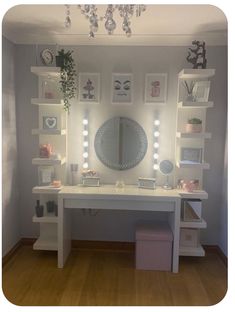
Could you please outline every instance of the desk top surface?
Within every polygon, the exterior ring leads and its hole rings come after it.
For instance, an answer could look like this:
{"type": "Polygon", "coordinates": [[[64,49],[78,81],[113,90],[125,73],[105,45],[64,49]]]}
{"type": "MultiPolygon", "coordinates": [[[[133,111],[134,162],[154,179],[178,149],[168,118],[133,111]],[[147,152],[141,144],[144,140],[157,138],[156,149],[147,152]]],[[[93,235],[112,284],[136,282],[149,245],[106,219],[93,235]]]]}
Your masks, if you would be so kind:
{"type": "Polygon", "coordinates": [[[137,186],[133,185],[126,185],[122,188],[118,188],[113,185],[103,185],[99,187],[85,187],[81,185],[76,186],[63,186],[61,190],[60,190],[58,194],[66,198],[67,197],[75,198],[76,197],[89,197],[90,194],[93,198],[108,197],[128,197],[132,196],[149,198],[152,197],[156,198],[156,197],[177,199],[178,198],[197,198],[206,199],[208,195],[205,191],[200,191],[192,193],[187,193],[177,189],[166,190],[160,187],[153,190],[149,189],[138,188],[137,186]]]}

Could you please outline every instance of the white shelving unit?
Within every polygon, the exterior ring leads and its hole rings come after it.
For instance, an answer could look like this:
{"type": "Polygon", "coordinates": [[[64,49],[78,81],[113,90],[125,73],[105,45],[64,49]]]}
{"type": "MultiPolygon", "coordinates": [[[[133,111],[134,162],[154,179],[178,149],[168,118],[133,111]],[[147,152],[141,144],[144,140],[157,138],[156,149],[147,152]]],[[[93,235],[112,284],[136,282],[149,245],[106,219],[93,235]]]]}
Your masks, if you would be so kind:
{"type": "MultiPolygon", "coordinates": [[[[39,144],[44,144],[49,143],[52,145],[53,153],[59,154],[59,158],[41,158],[36,155],[32,160],[32,164],[40,167],[47,166],[53,166],[55,171],[55,180],[61,180],[62,184],[65,184],[67,153],[67,114],[63,108],[63,101],[59,89],[58,83],[60,76],[60,67],[45,67],[31,67],[31,72],[38,76],[38,98],[31,98],[31,105],[38,105],[38,128],[32,130],[32,135],[37,135],[39,144]],[[44,129],[43,117],[56,118],[56,125],[55,129],[44,129]],[[46,97],[50,94],[50,98],[46,97]]],[[[44,212],[42,217],[33,216],[32,221],[40,224],[40,235],[33,247],[35,250],[58,250],[58,224],[58,218],[55,212],[51,213],[47,212],[46,203],[49,201],[54,201],[57,205],[57,195],[61,188],[56,188],[50,185],[38,185],[33,188],[32,193],[37,194],[40,204],[44,206],[44,212]]]]}
{"type": "MultiPolygon", "coordinates": [[[[191,193],[181,190],[180,194],[184,201],[191,200],[202,200],[208,198],[208,194],[203,190],[203,171],[206,169],[210,169],[210,164],[204,160],[205,140],[209,139],[212,137],[211,133],[206,131],[206,117],[207,109],[213,107],[214,103],[211,101],[204,102],[196,101],[187,101],[187,95],[183,82],[201,81],[208,80],[215,75],[215,69],[182,69],[178,75],[177,114],[175,148],[175,160],[176,164],[175,185],[177,185],[179,180],[192,180],[194,179],[199,180],[199,186],[200,190],[195,191],[191,193]],[[192,163],[185,161],[181,161],[181,148],[199,148],[202,152],[202,158],[200,163],[192,163]],[[187,121],[192,118],[198,118],[202,120],[202,131],[199,133],[189,133],[185,131],[185,128],[187,121]]],[[[189,229],[189,233],[195,230],[198,236],[198,242],[199,239],[200,229],[204,229],[208,226],[205,220],[201,219],[200,221],[181,221],[180,228],[185,230],[189,229]]],[[[180,246],[180,256],[204,256],[205,254],[202,246],[198,243],[197,246],[180,246]]]]}

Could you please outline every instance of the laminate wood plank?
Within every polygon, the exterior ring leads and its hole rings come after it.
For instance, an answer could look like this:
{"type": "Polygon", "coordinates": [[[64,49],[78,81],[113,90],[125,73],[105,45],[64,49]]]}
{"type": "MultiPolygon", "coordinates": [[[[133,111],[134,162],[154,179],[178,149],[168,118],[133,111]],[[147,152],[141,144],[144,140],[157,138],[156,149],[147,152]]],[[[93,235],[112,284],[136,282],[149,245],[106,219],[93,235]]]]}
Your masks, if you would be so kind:
{"type": "Polygon", "coordinates": [[[117,251],[100,249],[89,249],[81,248],[73,249],[64,269],[57,269],[57,251],[34,251],[31,246],[21,246],[3,268],[3,292],[9,301],[20,306],[134,306],[209,306],[217,303],[224,297],[227,287],[227,271],[226,267],[218,254],[207,251],[205,258],[189,257],[180,257],[179,273],[139,270],[135,270],[135,256],[133,250],[117,251]]]}

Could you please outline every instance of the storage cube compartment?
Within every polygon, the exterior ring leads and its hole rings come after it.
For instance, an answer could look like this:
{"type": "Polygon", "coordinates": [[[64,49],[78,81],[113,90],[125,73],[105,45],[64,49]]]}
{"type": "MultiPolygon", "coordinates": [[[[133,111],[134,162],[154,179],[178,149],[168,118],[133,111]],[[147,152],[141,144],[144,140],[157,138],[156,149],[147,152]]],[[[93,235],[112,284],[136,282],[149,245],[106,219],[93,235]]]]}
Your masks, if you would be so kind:
{"type": "Polygon", "coordinates": [[[188,201],[183,201],[182,206],[182,214],[181,219],[184,221],[200,222],[201,220],[202,204],[201,200],[189,200],[191,201],[186,200],[188,201]]]}
{"type": "Polygon", "coordinates": [[[182,228],[180,231],[180,246],[189,247],[198,247],[199,245],[199,231],[198,229],[186,228],[182,228]]]}
{"type": "Polygon", "coordinates": [[[136,269],[170,271],[172,263],[172,247],[173,235],[171,229],[167,223],[157,223],[155,224],[144,224],[136,226],[136,234],[135,232],[136,240],[136,269]]]}

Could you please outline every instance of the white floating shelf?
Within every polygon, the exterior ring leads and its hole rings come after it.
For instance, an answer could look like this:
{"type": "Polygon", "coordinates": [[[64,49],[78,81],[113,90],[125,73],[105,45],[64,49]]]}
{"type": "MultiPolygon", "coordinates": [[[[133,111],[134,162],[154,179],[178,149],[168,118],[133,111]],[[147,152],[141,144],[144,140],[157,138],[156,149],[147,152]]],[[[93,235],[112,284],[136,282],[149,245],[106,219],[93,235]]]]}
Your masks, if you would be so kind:
{"type": "Polygon", "coordinates": [[[201,257],[205,256],[205,252],[202,246],[200,245],[197,247],[190,247],[180,246],[179,249],[179,255],[182,256],[201,256],[201,257]]]}
{"type": "Polygon", "coordinates": [[[39,129],[32,129],[32,135],[64,135],[66,134],[66,130],[65,129],[59,130],[56,129],[56,130],[39,129]]]}
{"type": "Polygon", "coordinates": [[[34,242],[33,249],[36,250],[58,250],[58,242],[56,237],[39,237],[35,243],[34,242]]]}
{"type": "Polygon", "coordinates": [[[195,139],[193,138],[198,139],[210,139],[211,137],[211,133],[206,132],[194,133],[178,132],[176,134],[177,139],[178,138],[186,138],[195,139]]]}
{"type": "Polygon", "coordinates": [[[30,71],[38,76],[44,77],[48,77],[59,78],[60,76],[60,67],[56,67],[40,66],[32,66],[30,71]]]}
{"type": "Polygon", "coordinates": [[[183,168],[198,169],[210,169],[210,164],[208,163],[187,163],[177,162],[176,165],[178,168],[183,168]]]}
{"type": "Polygon", "coordinates": [[[61,165],[65,164],[66,160],[65,156],[64,158],[60,159],[56,159],[44,158],[33,158],[32,160],[32,164],[37,165],[61,165]]]}
{"type": "Polygon", "coordinates": [[[207,224],[205,220],[203,219],[199,221],[182,221],[181,219],[180,226],[182,228],[192,228],[203,229],[207,227],[207,224]]]}
{"type": "Polygon", "coordinates": [[[207,102],[196,102],[180,101],[182,102],[178,102],[178,108],[210,108],[214,106],[214,102],[211,101],[207,102]]]}
{"type": "Polygon", "coordinates": [[[215,74],[215,69],[190,69],[186,68],[188,69],[184,69],[178,74],[178,78],[181,79],[193,79],[208,78],[213,77],[215,74]]]}
{"type": "Polygon", "coordinates": [[[183,190],[178,190],[179,195],[183,198],[190,199],[208,199],[208,193],[203,190],[195,190],[192,192],[187,192],[183,190]]]}
{"type": "Polygon", "coordinates": [[[58,98],[54,99],[40,98],[31,98],[31,104],[36,105],[47,105],[58,106],[62,106],[64,104],[63,99],[58,98]]]}
{"type": "Polygon", "coordinates": [[[37,187],[33,187],[32,192],[32,193],[37,194],[55,194],[59,192],[62,188],[63,187],[57,188],[56,188],[52,186],[35,186],[37,187]]]}
{"type": "Polygon", "coordinates": [[[33,222],[44,223],[58,223],[58,217],[57,217],[53,214],[51,215],[49,215],[41,217],[33,216],[32,222],[33,220],[33,222]]]}

